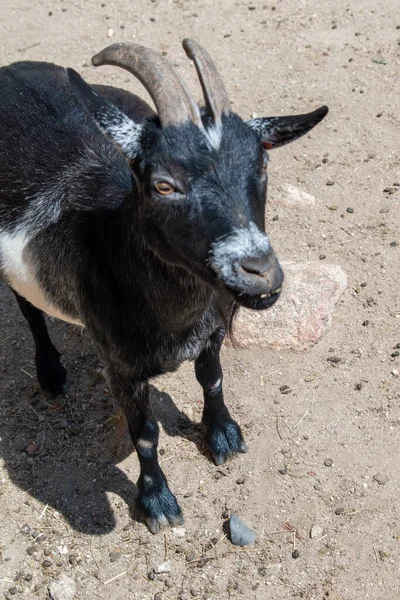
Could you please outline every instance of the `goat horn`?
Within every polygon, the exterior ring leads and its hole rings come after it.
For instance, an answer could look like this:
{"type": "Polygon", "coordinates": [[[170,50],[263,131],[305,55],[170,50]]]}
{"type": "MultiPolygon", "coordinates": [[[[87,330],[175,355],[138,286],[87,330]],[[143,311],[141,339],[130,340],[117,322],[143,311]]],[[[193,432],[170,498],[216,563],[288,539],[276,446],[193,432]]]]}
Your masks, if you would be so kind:
{"type": "Polygon", "coordinates": [[[168,60],[156,52],[139,45],[128,43],[121,43],[108,46],[92,58],[93,66],[108,65],[114,65],[125,69],[138,78],[149,93],[156,107],[162,126],[179,124],[190,119],[199,127],[203,128],[199,109],[181,77],[168,60]]]}
{"type": "Polygon", "coordinates": [[[188,57],[194,61],[197,72],[202,88],[207,110],[212,114],[215,123],[220,124],[222,114],[229,114],[231,111],[231,105],[224,85],[221,77],[218,72],[214,63],[206,50],[193,40],[186,38],[182,43],[184,49],[188,57]]]}

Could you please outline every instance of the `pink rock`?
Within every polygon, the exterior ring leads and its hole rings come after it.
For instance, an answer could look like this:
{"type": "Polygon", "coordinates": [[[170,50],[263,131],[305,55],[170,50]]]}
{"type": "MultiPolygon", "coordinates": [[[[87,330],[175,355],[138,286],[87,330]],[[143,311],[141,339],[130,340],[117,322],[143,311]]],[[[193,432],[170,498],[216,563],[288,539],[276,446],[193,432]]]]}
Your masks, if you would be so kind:
{"type": "Polygon", "coordinates": [[[282,266],[285,276],[284,286],[281,297],[271,309],[260,312],[244,309],[240,309],[234,328],[234,339],[239,348],[247,348],[252,346],[279,349],[285,349],[306,350],[315,344],[330,326],[335,305],[347,287],[347,277],[341,266],[329,264],[322,264],[308,261],[303,263],[289,262],[283,262],[282,266]]]}

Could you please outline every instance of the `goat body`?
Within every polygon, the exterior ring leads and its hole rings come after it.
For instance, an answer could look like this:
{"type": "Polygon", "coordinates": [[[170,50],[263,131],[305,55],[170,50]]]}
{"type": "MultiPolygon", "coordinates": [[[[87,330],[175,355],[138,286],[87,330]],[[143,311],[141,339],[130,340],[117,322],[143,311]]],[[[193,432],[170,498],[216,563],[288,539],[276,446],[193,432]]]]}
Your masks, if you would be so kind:
{"type": "Polygon", "coordinates": [[[182,514],[157,461],[158,428],[148,402],[148,379],[176,368],[185,360],[195,360],[196,377],[204,389],[204,423],[210,450],[218,465],[233,453],[247,450],[240,429],[224,405],[219,350],[233,314],[239,304],[260,310],[272,305],[279,295],[283,275],[264,229],[267,155],[265,149],[281,145],[309,131],[327,112],[325,106],[309,115],[243,121],[231,111],[222,85],[207,53],[193,42],[186,42],[186,50],[195,63],[205,92],[206,108],[201,114],[181,85],[166,60],[137,46],[115,46],[105,51],[96,64],[119,64],[138,76],[153,96],[158,114],[137,96],[109,86],[88,86],[76,73],[48,63],[19,62],[0,70],[0,277],[10,285],[31,328],[35,343],[38,378],[42,388],[54,395],[65,392],[66,373],[48,336],[42,312],[86,327],[105,364],[112,391],[127,416],[130,433],[140,460],[139,504],[149,528],[155,533],[162,524],[182,522],[182,514]],[[142,52],[150,62],[144,73],[134,60],[142,52]],[[172,107],[164,95],[177,94],[172,107]]]}

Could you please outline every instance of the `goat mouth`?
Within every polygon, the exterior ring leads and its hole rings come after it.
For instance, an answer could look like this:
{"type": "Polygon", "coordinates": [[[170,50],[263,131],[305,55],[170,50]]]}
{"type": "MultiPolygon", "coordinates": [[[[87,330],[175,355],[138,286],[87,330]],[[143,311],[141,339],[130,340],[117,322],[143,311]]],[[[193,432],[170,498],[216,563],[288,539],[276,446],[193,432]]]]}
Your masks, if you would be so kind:
{"type": "Polygon", "coordinates": [[[233,297],[236,303],[243,307],[255,310],[264,310],[270,308],[279,299],[282,289],[281,285],[275,289],[268,293],[264,293],[255,295],[242,292],[235,290],[230,289],[229,292],[233,297]]]}

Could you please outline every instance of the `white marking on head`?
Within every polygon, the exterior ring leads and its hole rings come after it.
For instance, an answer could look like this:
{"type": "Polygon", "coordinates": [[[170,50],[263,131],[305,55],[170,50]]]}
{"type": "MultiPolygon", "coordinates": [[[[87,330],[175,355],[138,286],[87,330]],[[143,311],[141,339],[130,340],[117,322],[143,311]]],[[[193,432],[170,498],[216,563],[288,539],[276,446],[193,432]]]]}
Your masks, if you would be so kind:
{"type": "Polygon", "coordinates": [[[148,484],[152,484],[153,482],[153,477],[152,477],[148,475],[144,475],[144,482],[148,484]]]}
{"type": "Polygon", "coordinates": [[[142,131],[142,126],[136,123],[119,110],[114,113],[109,112],[100,114],[97,118],[101,128],[105,130],[120,147],[122,150],[128,157],[133,158],[137,155],[139,145],[139,141],[142,131]]]}
{"type": "Polygon", "coordinates": [[[246,124],[250,126],[260,138],[266,138],[273,137],[276,127],[281,119],[278,117],[271,117],[269,118],[256,118],[246,121],[246,124]]]}
{"type": "Polygon", "coordinates": [[[258,258],[271,252],[272,248],[267,234],[262,232],[252,221],[247,228],[236,228],[233,233],[219,240],[212,245],[212,250],[211,265],[227,285],[235,287],[242,282],[242,276],[238,272],[237,268],[240,261],[246,258],[258,258]]]}
{"type": "Polygon", "coordinates": [[[205,130],[205,133],[208,140],[212,147],[213,148],[217,151],[219,150],[221,142],[222,134],[222,126],[219,124],[213,124],[205,130]]]}

